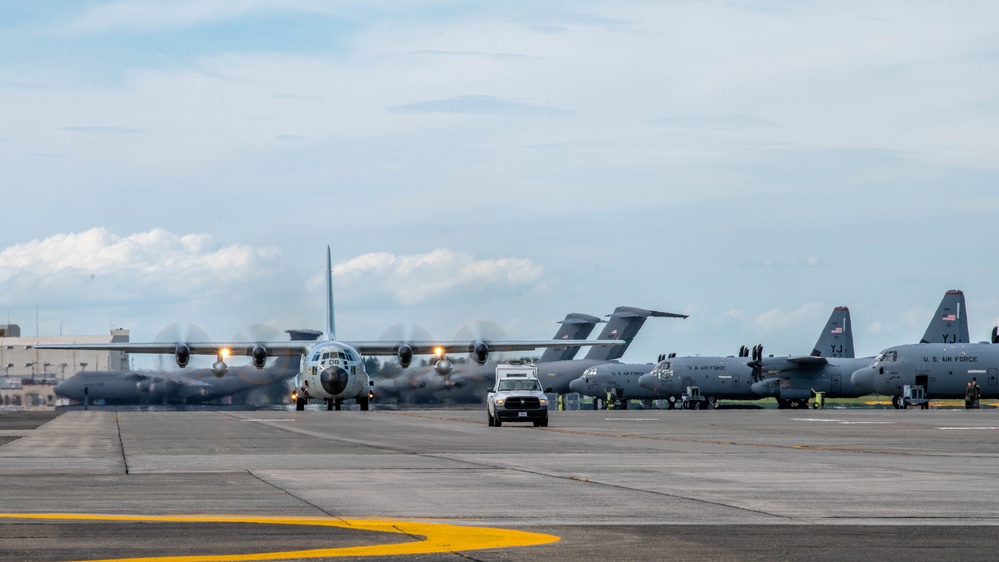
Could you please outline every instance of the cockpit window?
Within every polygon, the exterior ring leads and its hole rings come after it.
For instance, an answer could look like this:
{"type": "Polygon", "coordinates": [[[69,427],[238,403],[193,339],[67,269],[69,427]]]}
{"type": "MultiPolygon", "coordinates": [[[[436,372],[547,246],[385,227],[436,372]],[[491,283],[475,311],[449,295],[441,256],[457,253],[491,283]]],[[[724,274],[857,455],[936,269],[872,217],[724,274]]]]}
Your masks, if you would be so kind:
{"type": "Polygon", "coordinates": [[[876,362],[886,363],[890,363],[897,362],[898,358],[898,354],[897,350],[891,350],[882,353],[877,356],[876,362]]]}

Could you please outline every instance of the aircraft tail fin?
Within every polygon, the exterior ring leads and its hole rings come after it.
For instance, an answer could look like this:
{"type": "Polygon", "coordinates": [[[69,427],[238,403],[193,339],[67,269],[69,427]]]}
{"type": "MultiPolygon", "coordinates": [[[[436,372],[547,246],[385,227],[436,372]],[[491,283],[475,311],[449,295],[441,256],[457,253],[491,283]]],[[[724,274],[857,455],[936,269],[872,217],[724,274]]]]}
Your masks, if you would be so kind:
{"type": "MultiPolygon", "coordinates": [[[[586,339],[593,330],[596,324],[604,321],[597,317],[580,313],[569,313],[561,323],[561,325],[553,339],[570,339],[579,340],[586,339]]],[[[579,350],[579,346],[559,348],[546,348],[538,362],[549,362],[573,359],[579,350]]]]}
{"type": "Polygon", "coordinates": [[[964,294],[959,290],[951,290],[946,292],[928,326],[922,338],[920,343],[968,343],[970,340],[966,314],[966,306],[964,294]]]}
{"type": "Polygon", "coordinates": [[[811,353],[812,357],[832,357],[851,358],[855,357],[851,318],[848,307],[836,307],[833,311],[821,333],[811,353]]]}
{"type": "Polygon", "coordinates": [[[335,319],[333,291],[331,249],[328,245],[327,250],[326,283],[326,321],[324,338],[330,340],[335,340],[335,319]]]}
{"type": "Polygon", "coordinates": [[[623,355],[638,332],[644,324],[647,318],[654,317],[687,318],[687,315],[649,310],[631,307],[618,306],[612,314],[608,315],[609,320],[597,339],[614,339],[627,341],[625,345],[609,347],[592,347],[584,359],[592,360],[613,361],[618,359],[623,355]]]}

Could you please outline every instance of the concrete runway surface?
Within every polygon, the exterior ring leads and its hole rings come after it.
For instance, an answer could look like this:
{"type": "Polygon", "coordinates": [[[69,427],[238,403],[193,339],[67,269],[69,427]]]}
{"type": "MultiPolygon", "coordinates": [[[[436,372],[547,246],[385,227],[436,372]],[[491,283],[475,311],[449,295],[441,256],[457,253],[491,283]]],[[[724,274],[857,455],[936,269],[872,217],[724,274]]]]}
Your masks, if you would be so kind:
{"type": "Polygon", "coordinates": [[[550,428],[512,424],[490,429],[483,410],[345,411],[71,411],[63,413],[0,412],[0,560],[98,560],[140,558],[162,560],[591,560],[941,560],[995,560],[999,543],[999,412],[988,410],[852,410],[590,411],[552,412],[550,428]]]}

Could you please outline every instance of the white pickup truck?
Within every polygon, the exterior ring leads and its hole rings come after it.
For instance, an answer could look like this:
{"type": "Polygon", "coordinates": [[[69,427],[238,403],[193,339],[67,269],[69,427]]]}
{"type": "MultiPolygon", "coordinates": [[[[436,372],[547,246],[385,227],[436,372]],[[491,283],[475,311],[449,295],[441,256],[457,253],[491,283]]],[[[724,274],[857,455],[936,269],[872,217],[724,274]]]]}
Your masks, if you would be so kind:
{"type": "Polygon", "coordinates": [[[535,427],[548,427],[548,399],[537,376],[537,367],[533,365],[519,364],[497,365],[494,387],[487,395],[487,404],[488,426],[499,427],[504,422],[533,422],[535,427]]]}

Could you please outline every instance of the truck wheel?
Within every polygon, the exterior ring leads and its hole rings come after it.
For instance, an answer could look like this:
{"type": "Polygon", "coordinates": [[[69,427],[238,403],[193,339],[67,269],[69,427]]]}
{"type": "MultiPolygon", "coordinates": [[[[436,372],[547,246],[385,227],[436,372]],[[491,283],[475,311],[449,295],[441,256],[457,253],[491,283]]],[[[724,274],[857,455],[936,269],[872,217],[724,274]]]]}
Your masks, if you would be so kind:
{"type": "Polygon", "coordinates": [[[502,424],[501,420],[497,417],[494,417],[494,427],[500,427],[502,424]]]}
{"type": "Polygon", "coordinates": [[[817,402],[813,402],[812,404],[812,408],[816,410],[819,409],[819,403],[817,402]]]}

